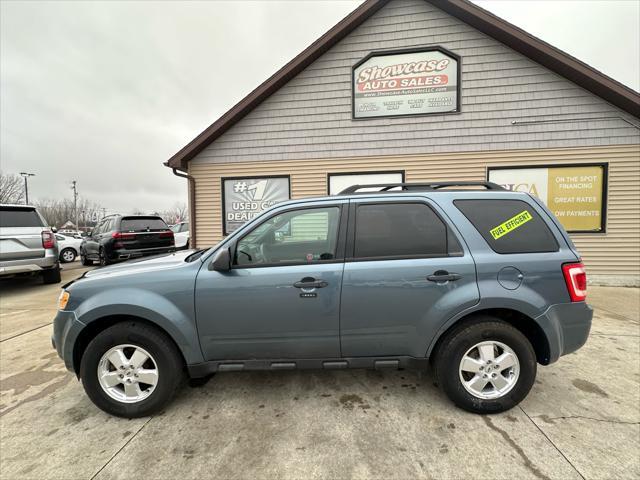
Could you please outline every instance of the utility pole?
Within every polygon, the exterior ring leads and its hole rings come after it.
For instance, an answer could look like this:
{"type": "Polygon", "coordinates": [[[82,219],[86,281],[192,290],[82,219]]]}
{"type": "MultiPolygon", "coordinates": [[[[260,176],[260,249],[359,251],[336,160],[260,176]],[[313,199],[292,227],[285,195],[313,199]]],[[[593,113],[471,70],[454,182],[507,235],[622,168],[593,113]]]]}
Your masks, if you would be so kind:
{"type": "Polygon", "coordinates": [[[78,193],[77,192],[76,184],[77,184],[76,180],[73,180],[71,189],[73,190],[74,200],[74,205],[75,223],[76,229],[79,229],[78,217],[77,200],[78,193]]]}
{"type": "Polygon", "coordinates": [[[25,200],[25,205],[29,205],[28,188],[28,177],[33,176],[35,176],[35,174],[26,172],[20,172],[20,174],[24,179],[25,200]]]}

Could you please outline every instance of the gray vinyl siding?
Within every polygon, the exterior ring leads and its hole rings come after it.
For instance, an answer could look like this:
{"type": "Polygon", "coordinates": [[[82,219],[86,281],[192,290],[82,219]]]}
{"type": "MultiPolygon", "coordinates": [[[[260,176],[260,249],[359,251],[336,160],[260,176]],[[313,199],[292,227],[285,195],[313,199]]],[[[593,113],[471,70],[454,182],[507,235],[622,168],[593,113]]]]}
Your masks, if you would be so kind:
{"type": "Polygon", "coordinates": [[[227,131],[194,159],[195,163],[211,163],[338,158],[378,155],[394,155],[616,145],[640,143],[640,131],[619,118],[640,122],[596,96],[422,0],[396,0],[389,3],[227,131]],[[402,48],[432,45],[442,46],[462,57],[462,84],[461,113],[419,117],[355,120],[351,119],[351,67],[373,50],[402,48]],[[515,126],[511,121],[555,120],[551,123],[515,126]]]}

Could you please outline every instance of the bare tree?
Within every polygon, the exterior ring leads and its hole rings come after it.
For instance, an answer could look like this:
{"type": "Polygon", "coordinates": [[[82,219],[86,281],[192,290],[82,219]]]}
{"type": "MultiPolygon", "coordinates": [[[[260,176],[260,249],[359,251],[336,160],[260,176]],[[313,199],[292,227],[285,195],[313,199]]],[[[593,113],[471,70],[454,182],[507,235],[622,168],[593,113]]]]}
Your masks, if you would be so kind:
{"type": "MultiPolygon", "coordinates": [[[[39,211],[51,226],[61,227],[66,221],[75,221],[74,201],[70,199],[63,199],[59,200],[51,199],[40,199],[34,203],[39,211]]],[[[76,227],[91,227],[95,225],[97,219],[101,218],[100,205],[87,199],[81,197],[78,201],[79,223],[76,227]]]]}
{"type": "Polygon", "coordinates": [[[189,220],[188,219],[188,209],[186,204],[177,202],[170,208],[159,213],[160,216],[169,224],[173,224],[189,220]]]}
{"type": "Polygon", "coordinates": [[[23,180],[18,174],[7,174],[0,172],[0,203],[5,204],[18,204],[24,202],[24,185],[23,180]]]}

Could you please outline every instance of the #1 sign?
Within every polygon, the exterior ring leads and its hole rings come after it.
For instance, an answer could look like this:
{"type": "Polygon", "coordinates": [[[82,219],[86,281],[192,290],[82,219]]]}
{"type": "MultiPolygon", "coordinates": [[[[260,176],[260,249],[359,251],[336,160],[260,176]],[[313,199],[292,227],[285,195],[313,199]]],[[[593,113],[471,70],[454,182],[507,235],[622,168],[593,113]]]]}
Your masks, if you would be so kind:
{"type": "Polygon", "coordinates": [[[446,52],[442,49],[423,49],[416,51],[386,52],[373,53],[354,67],[352,83],[353,105],[353,118],[414,115],[454,112],[459,110],[459,61],[454,55],[446,52]]]}
{"type": "Polygon", "coordinates": [[[223,206],[224,234],[228,235],[264,211],[277,203],[290,199],[290,185],[288,176],[280,177],[248,178],[223,178],[223,206]]]}

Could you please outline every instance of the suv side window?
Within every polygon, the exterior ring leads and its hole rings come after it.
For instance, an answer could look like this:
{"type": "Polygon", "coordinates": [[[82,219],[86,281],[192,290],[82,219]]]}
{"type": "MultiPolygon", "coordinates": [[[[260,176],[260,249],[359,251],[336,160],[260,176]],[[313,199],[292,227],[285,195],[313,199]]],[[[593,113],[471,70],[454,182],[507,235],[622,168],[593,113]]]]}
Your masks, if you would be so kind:
{"type": "Polygon", "coordinates": [[[558,251],[559,247],[557,241],[545,222],[530,204],[520,200],[473,199],[475,200],[455,200],[454,204],[466,217],[495,252],[500,254],[552,252],[558,251]]]}
{"type": "Polygon", "coordinates": [[[447,239],[448,233],[446,225],[429,206],[423,203],[382,203],[378,204],[359,204],[356,209],[354,258],[385,258],[394,257],[398,258],[425,257],[442,257],[448,255],[447,239]]]}
{"type": "Polygon", "coordinates": [[[94,236],[101,234],[104,230],[105,225],[107,221],[106,219],[103,219],[94,229],[92,233],[93,237],[94,236]]]}
{"type": "Polygon", "coordinates": [[[237,242],[234,258],[234,265],[243,267],[252,266],[308,264],[335,260],[338,240],[338,228],[341,211],[339,207],[324,207],[292,210],[274,216],[259,225],[237,242]]]}

